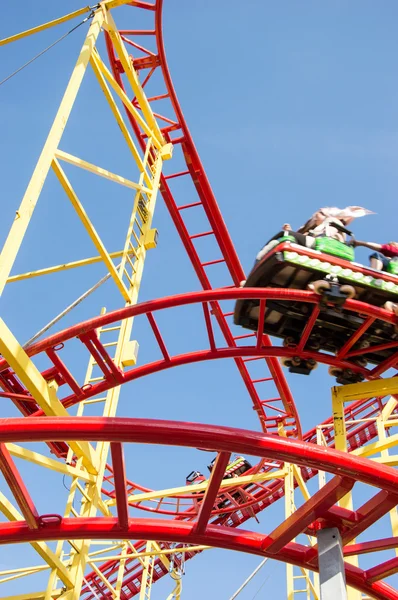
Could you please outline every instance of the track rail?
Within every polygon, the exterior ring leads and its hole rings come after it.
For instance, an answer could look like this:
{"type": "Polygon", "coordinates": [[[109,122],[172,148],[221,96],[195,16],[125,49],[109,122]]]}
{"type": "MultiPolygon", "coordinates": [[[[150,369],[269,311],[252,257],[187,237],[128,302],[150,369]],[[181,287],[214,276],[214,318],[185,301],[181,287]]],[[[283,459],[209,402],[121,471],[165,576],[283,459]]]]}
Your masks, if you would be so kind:
{"type": "MultiPolygon", "coordinates": [[[[148,99],[152,106],[159,101],[166,104],[165,113],[154,112],[159,122],[164,124],[161,128],[162,135],[181,151],[183,167],[179,170],[162,176],[160,190],[170,214],[202,287],[210,290],[213,286],[210,271],[215,265],[224,267],[224,279],[227,286],[239,284],[245,277],[242,267],[184,117],[172,81],[167,63],[163,39],[162,18],[163,0],[157,0],[156,3],[131,2],[132,22],[140,22],[138,12],[145,12],[153,15],[153,29],[121,31],[124,41],[132,47],[134,68],[146,72],[142,87],[152,89],[148,99]],[[178,203],[179,195],[171,190],[174,182],[188,177],[192,182],[198,196],[187,203],[185,195],[182,203],[178,203]],[[209,223],[200,231],[190,232],[186,215],[192,212],[209,223]],[[216,254],[212,260],[201,258],[203,251],[197,244],[198,240],[202,242],[211,239],[216,243],[217,248],[211,247],[216,254]],[[146,47],[143,41],[149,39],[152,43],[152,48],[146,47]]],[[[302,432],[298,413],[290,390],[278,360],[271,355],[265,358],[267,372],[263,378],[275,383],[277,394],[271,391],[273,403],[280,403],[280,412],[285,428],[291,435],[300,437],[302,432]]],[[[277,433],[279,426],[267,418],[267,408],[261,400],[254,379],[243,359],[237,355],[234,360],[258,415],[263,431],[277,433]]],[[[229,348],[233,348],[238,344],[228,323],[227,314],[218,303],[213,303],[211,308],[229,348]]],[[[123,89],[123,70],[115,55],[110,37],[106,36],[108,52],[114,76],[123,89]]],[[[145,138],[130,113],[125,111],[137,138],[144,144],[145,138]]],[[[136,102],[133,98],[132,102],[136,107],[136,102]]]]}
{"type": "MultiPolygon", "coordinates": [[[[204,448],[218,451],[220,463],[233,451],[266,459],[282,460],[305,468],[318,469],[331,473],[334,477],[287,520],[266,535],[239,529],[239,535],[229,527],[209,523],[207,516],[194,522],[186,522],[179,520],[126,519],[122,493],[119,497],[117,518],[82,518],[67,519],[53,515],[37,515],[37,522],[0,523],[0,543],[61,539],[135,539],[139,537],[156,540],[172,540],[179,543],[210,544],[216,547],[258,554],[313,570],[317,569],[316,548],[291,541],[300,533],[313,529],[315,534],[318,520],[327,526],[340,526],[346,553],[350,556],[392,547],[397,539],[373,539],[356,545],[354,549],[346,544],[397,505],[398,472],[394,469],[354,455],[320,447],[297,440],[226,427],[167,421],[153,421],[141,419],[72,418],[48,418],[4,419],[0,424],[0,442],[14,442],[62,440],[66,431],[68,438],[84,441],[107,441],[111,443],[114,468],[118,470],[123,460],[123,450],[121,444],[130,442],[169,445],[194,448],[200,445],[204,448]],[[357,481],[377,490],[369,501],[355,510],[347,510],[337,506],[336,502],[352,489],[357,481]]],[[[398,591],[381,580],[398,570],[398,566],[390,560],[365,570],[346,564],[347,583],[374,598],[398,599],[398,591]]],[[[221,469],[220,477],[209,485],[203,504],[212,487],[216,488],[220,484],[223,473],[221,469]]],[[[28,499],[17,485],[11,488],[21,500],[28,499]]],[[[35,511],[31,501],[24,512],[35,511]]]]}
{"type": "MultiPolygon", "coordinates": [[[[277,289],[236,288],[195,292],[167,297],[142,303],[116,310],[81,323],[55,334],[27,348],[26,352],[31,358],[46,354],[51,366],[42,373],[45,379],[54,379],[68,390],[62,401],[65,407],[69,407],[81,401],[86,400],[116,386],[150,374],[174,367],[203,361],[238,357],[242,359],[288,357],[294,356],[297,350],[293,348],[271,345],[267,336],[255,332],[243,337],[253,341],[253,345],[217,346],[209,314],[209,306],[215,303],[246,298],[262,300],[282,300],[286,302],[302,302],[314,305],[319,304],[319,295],[309,291],[277,289]],[[97,330],[114,325],[126,319],[145,315],[151,325],[157,345],[163,357],[159,360],[122,370],[115,365],[112,358],[97,336],[97,330]],[[203,309],[203,326],[206,330],[209,345],[189,353],[173,354],[169,352],[156,321],[155,314],[165,309],[201,305],[203,309]],[[96,359],[103,373],[101,380],[89,386],[80,385],[70,369],[61,358],[65,345],[74,338],[78,339],[91,356],[96,359]]],[[[305,358],[314,358],[317,362],[338,367],[345,367],[362,374],[367,379],[377,378],[398,363],[398,351],[382,363],[372,368],[362,367],[350,361],[350,354],[341,358],[319,351],[303,349],[299,353],[305,358]]],[[[387,310],[354,300],[347,300],[344,306],[345,310],[376,319],[383,323],[397,324],[397,317],[387,310]]],[[[30,407],[35,404],[33,399],[11,371],[3,358],[0,362],[0,374],[4,395],[25,397],[30,407]]],[[[260,400],[261,405],[274,410],[278,414],[267,418],[274,428],[289,415],[277,403],[279,399],[269,400],[260,400]]],[[[40,416],[42,412],[31,409],[31,414],[40,416]]],[[[358,343],[357,332],[353,332],[353,336],[358,343]]],[[[373,346],[361,352],[373,351],[373,346]]],[[[392,342],[396,347],[398,342],[392,342]]]]}

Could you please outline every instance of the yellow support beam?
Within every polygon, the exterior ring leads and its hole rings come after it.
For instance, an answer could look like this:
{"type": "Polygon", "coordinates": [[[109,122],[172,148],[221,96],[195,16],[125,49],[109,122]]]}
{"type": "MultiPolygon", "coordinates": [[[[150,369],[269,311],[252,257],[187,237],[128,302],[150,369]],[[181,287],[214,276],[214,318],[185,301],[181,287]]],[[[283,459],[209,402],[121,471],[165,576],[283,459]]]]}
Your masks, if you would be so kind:
{"type": "Polygon", "coordinates": [[[46,456],[13,443],[7,443],[6,446],[12,456],[16,457],[57,472],[73,477],[77,477],[89,482],[95,482],[95,475],[91,474],[86,471],[72,466],[60,461],[55,460],[46,456]]]}
{"type": "MultiPolygon", "coordinates": [[[[335,449],[347,452],[347,434],[344,409],[344,403],[360,399],[371,398],[375,396],[385,396],[389,394],[398,392],[398,383],[397,379],[392,378],[386,379],[374,380],[356,384],[350,384],[343,386],[334,386],[332,389],[332,405],[335,436],[335,449]]],[[[339,502],[340,506],[349,510],[353,510],[352,492],[348,492],[339,502]]],[[[375,444],[368,445],[360,449],[360,452],[355,451],[352,453],[364,456],[372,453],[374,446],[380,446],[380,441],[375,444]]],[[[347,594],[348,600],[361,600],[362,594],[351,587],[347,587],[347,594]]],[[[347,562],[355,566],[359,566],[358,556],[346,557],[347,562]]],[[[356,540],[352,540],[351,544],[354,544],[356,540]]]]}
{"type": "MultiPolygon", "coordinates": [[[[125,557],[123,557],[119,559],[119,565],[116,583],[116,589],[115,587],[116,595],[116,600],[120,600],[121,593],[122,589],[126,560],[128,559],[128,555],[125,557]]],[[[127,542],[124,542],[122,550],[122,553],[126,554],[127,548],[127,542]]]]}
{"type": "Polygon", "coordinates": [[[350,384],[342,386],[334,386],[332,389],[332,396],[341,399],[342,402],[347,402],[362,399],[370,398],[372,397],[392,395],[398,394],[398,378],[388,378],[384,379],[380,379],[368,381],[361,383],[350,384]]]}
{"type": "Polygon", "coordinates": [[[113,598],[116,598],[116,591],[104,575],[98,568],[95,564],[90,565],[100,579],[108,589],[111,593],[113,598]]]}
{"type": "MultiPolygon", "coordinates": [[[[46,591],[40,592],[32,592],[34,593],[16,595],[4,597],[0,600],[45,600],[46,591]]],[[[65,591],[61,589],[57,589],[52,592],[52,599],[59,598],[65,591]]]]}
{"type": "Polygon", "coordinates": [[[82,15],[90,11],[92,7],[86,6],[82,8],[61,17],[45,23],[30,29],[8,37],[0,40],[0,46],[2,46],[40,32],[63,23],[82,15]]]}
{"type": "Polygon", "coordinates": [[[398,434],[395,434],[387,438],[381,439],[377,441],[352,451],[352,454],[363,457],[368,457],[379,452],[382,452],[398,445],[398,434]]]}
{"type": "Polygon", "coordinates": [[[135,69],[133,68],[131,59],[128,54],[115,23],[109,11],[107,10],[105,20],[104,27],[107,31],[113,43],[114,47],[123,67],[126,76],[133,91],[147,123],[151,129],[151,133],[149,137],[154,137],[160,148],[164,145],[165,141],[158,124],[153,114],[149,103],[144,92],[135,69]]]}
{"type": "Polygon", "coordinates": [[[301,472],[300,468],[293,464],[292,467],[294,479],[295,479],[297,483],[305,501],[309,500],[311,496],[306,485],[301,472]]]}
{"type": "MultiPolygon", "coordinates": [[[[134,553],[134,554],[125,552],[125,553],[118,555],[109,555],[98,557],[90,558],[93,556],[97,553],[92,553],[88,562],[93,563],[105,562],[109,560],[121,560],[135,558],[139,559],[148,556],[168,556],[176,553],[199,552],[206,550],[212,549],[212,546],[199,545],[197,546],[181,547],[167,550],[157,549],[147,552],[134,553]]],[[[103,552],[109,550],[107,549],[100,551],[103,552]]]]}
{"type": "Polygon", "coordinates": [[[119,175],[113,173],[105,169],[95,165],[61,150],[57,150],[54,156],[58,159],[78,167],[109,180],[129,188],[143,192],[150,193],[151,189],[127,179],[119,175]]]}
{"type": "MultiPolygon", "coordinates": [[[[68,413],[56,395],[56,389],[52,383],[47,383],[37,368],[18,342],[1,318],[0,319],[0,352],[5,359],[31,394],[45,414],[51,416],[68,416],[68,413]]],[[[84,465],[88,472],[92,474],[97,474],[95,451],[88,442],[71,442],[70,445],[73,450],[78,456],[82,456],[84,465]]]]}
{"type": "Polygon", "coordinates": [[[165,144],[162,136],[156,137],[154,133],[145,118],[141,116],[140,112],[132,104],[131,100],[118,84],[109,70],[101,59],[97,51],[92,54],[91,63],[94,63],[99,70],[123,103],[126,108],[146,134],[149,137],[153,137],[155,147],[160,150],[165,144]]]}
{"type": "Polygon", "coordinates": [[[104,245],[75,192],[60,164],[55,157],[52,164],[54,171],[70,201],[75,209],[87,232],[100,255],[123,297],[126,302],[130,302],[130,294],[120,277],[118,271],[104,245]]]}
{"type": "MultiPolygon", "coordinates": [[[[208,480],[202,483],[148,492],[137,494],[133,494],[128,497],[128,501],[136,503],[161,498],[172,497],[178,495],[197,493],[197,492],[206,491],[208,484],[208,480]]],[[[279,470],[269,473],[262,473],[246,476],[242,476],[231,479],[221,480],[220,489],[247,485],[251,483],[261,482],[278,478],[283,478],[287,475],[285,470],[279,470]]],[[[116,505],[116,499],[112,499],[106,502],[107,506],[112,506],[116,505]]]]}
{"type": "MultiPolygon", "coordinates": [[[[71,269],[86,266],[100,262],[104,262],[102,256],[96,256],[60,265],[56,265],[38,270],[24,273],[9,277],[7,283],[15,282],[27,279],[60,272],[71,269]]],[[[122,257],[124,253],[124,249],[120,251],[108,253],[111,259],[122,257]]],[[[128,253],[133,255],[133,250],[128,253]]]]}
{"type": "Polygon", "coordinates": [[[112,9],[131,3],[131,0],[104,0],[102,3],[103,6],[108,9],[112,9]]]}
{"type": "MultiPolygon", "coordinates": [[[[142,160],[141,156],[119,109],[112,95],[108,85],[100,67],[99,61],[102,62],[96,49],[95,50],[91,58],[90,63],[95,75],[107,101],[114,117],[119,127],[129,149],[141,173],[144,173],[144,181],[148,187],[151,187],[151,179],[142,160]]],[[[112,77],[109,71],[108,70],[109,77],[112,77]]],[[[114,85],[118,84],[113,80],[114,85]]]]}
{"type": "MultiPolygon", "coordinates": [[[[31,542],[30,544],[49,566],[56,571],[59,577],[68,588],[73,588],[73,580],[70,575],[65,566],[60,560],[44,542],[31,542]]],[[[2,512],[9,521],[23,521],[23,516],[6,497],[1,491],[0,493],[0,512],[2,512]]]]}
{"type": "Polygon", "coordinates": [[[41,572],[50,568],[49,565],[44,565],[40,566],[16,569],[12,569],[5,571],[0,572],[0,585],[10,581],[15,581],[16,579],[20,579],[27,576],[41,572]]]}
{"type": "Polygon", "coordinates": [[[16,215],[0,256],[0,295],[1,295],[14,263],[40,194],[54,157],[55,152],[61,139],[92,53],[104,20],[104,14],[101,8],[96,12],[69,82],[43,149],[16,215]]]}

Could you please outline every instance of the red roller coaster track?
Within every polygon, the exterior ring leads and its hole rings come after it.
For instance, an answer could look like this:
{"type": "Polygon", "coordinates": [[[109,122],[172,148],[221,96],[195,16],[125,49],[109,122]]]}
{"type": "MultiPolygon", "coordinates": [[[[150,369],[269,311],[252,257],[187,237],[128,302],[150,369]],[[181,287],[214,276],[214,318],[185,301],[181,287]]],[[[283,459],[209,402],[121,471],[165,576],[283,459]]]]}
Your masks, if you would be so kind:
{"type": "MultiPolygon", "coordinates": [[[[317,560],[316,549],[290,541],[304,528],[315,527],[318,521],[325,526],[339,524],[345,545],[396,505],[397,499],[398,474],[394,469],[354,456],[300,441],[231,428],[167,421],[154,421],[134,419],[74,418],[10,419],[0,425],[0,443],[63,440],[65,430],[75,439],[86,441],[102,440],[111,442],[114,469],[120,476],[116,490],[118,518],[92,518],[64,519],[55,515],[43,515],[35,522],[31,513],[32,521],[0,524],[0,543],[58,539],[120,539],[141,537],[145,539],[172,540],[182,543],[209,544],[216,547],[247,552],[267,556],[307,568],[316,570],[317,560]],[[147,519],[127,520],[127,499],[125,488],[122,444],[127,442],[146,443],[205,448],[218,451],[221,458],[237,452],[269,459],[281,460],[314,469],[320,468],[336,476],[289,518],[267,535],[208,524],[209,510],[202,509],[202,518],[195,522],[170,521],[147,519]],[[356,482],[362,482],[380,490],[367,502],[355,512],[344,510],[334,504],[354,486],[356,482]]],[[[397,559],[378,565],[365,571],[346,563],[347,583],[375,598],[398,599],[398,591],[378,580],[398,569],[397,559]]],[[[356,545],[355,552],[359,554],[392,547],[398,540],[389,538],[356,545]]],[[[217,488],[223,475],[223,469],[206,493],[210,496],[217,488]]],[[[25,515],[32,509],[26,502],[25,515]]],[[[346,553],[351,555],[354,549],[347,547],[346,553]]]]}

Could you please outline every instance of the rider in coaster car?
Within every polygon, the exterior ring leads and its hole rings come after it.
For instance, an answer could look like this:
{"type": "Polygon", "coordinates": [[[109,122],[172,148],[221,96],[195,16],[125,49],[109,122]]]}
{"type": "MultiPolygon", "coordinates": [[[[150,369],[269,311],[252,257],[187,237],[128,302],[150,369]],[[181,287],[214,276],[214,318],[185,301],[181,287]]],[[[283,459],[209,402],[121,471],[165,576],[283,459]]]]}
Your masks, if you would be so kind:
{"type": "MultiPolygon", "coordinates": [[[[292,231],[290,224],[283,225],[282,231],[273,237],[261,250],[256,257],[256,264],[274,247],[280,243],[283,237],[292,236],[297,244],[311,248],[315,247],[315,238],[325,236],[346,243],[346,234],[334,226],[335,225],[345,228],[356,218],[374,213],[366,209],[358,206],[349,206],[343,209],[336,207],[325,207],[320,209],[302,226],[296,232],[292,231]]],[[[244,285],[243,281],[240,285],[244,285]]]]}
{"type": "MultiPolygon", "coordinates": [[[[343,209],[336,207],[325,207],[320,209],[302,226],[298,229],[298,233],[303,234],[312,238],[323,237],[323,236],[331,238],[346,244],[346,233],[340,230],[351,224],[354,219],[369,214],[373,212],[358,206],[349,206],[343,209]]],[[[311,247],[309,243],[305,244],[311,247]]]]}
{"type": "Polygon", "coordinates": [[[390,262],[398,262],[398,242],[390,242],[387,244],[381,244],[370,242],[365,242],[357,240],[352,240],[351,245],[355,247],[362,246],[375,251],[374,253],[370,255],[370,267],[381,272],[383,270],[387,271],[389,266],[390,262]]]}

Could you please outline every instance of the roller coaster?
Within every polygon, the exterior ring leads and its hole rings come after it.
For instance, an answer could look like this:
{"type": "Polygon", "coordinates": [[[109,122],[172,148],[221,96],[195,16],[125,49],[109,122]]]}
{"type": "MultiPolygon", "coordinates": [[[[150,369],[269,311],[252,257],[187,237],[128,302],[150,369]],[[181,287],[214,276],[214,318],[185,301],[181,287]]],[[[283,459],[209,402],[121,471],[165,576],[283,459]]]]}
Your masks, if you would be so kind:
{"type": "MultiPolygon", "coordinates": [[[[328,582],[321,564],[322,533],[337,532],[342,564],[339,574],[346,582],[348,600],[398,598],[393,575],[398,572],[397,466],[398,384],[394,371],[398,364],[398,317],[385,303],[398,299],[398,274],[379,272],[329,252],[300,247],[293,238],[281,237],[247,279],[178,102],[166,61],[162,23],[163,1],[106,0],[0,41],[1,47],[78,18],[89,28],[51,129],[7,237],[0,258],[0,292],[20,285],[20,296],[34,294],[49,320],[26,344],[19,342],[5,313],[0,322],[0,382],[3,411],[0,426],[0,469],[7,487],[0,492],[0,542],[3,550],[11,544],[31,545],[31,553],[21,552],[21,564],[0,571],[1,597],[9,600],[152,599],[158,579],[170,580],[168,600],[184,598],[183,583],[188,561],[213,548],[238,551],[286,563],[287,599],[325,597],[328,582]],[[178,387],[183,367],[196,369],[229,361],[234,366],[242,394],[231,407],[242,412],[253,409],[258,423],[256,430],[192,422],[140,418],[137,403],[141,383],[163,372],[178,387]],[[87,71],[102,95],[130,161],[128,178],[61,149],[61,141],[87,71]],[[55,195],[66,197],[79,225],[69,239],[85,238],[95,247],[96,254],[77,259],[70,241],[61,262],[30,271],[30,253],[21,257],[31,221],[48,184],[55,195]],[[196,290],[138,301],[147,254],[159,252],[156,205],[162,199],[197,279],[196,290]],[[324,403],[331,403],[333,416],[304,433],[295,401],[286,379],[284,366],[294,373],[309,374],[316,365],[326,365],[338,383],[325,374],[324,403]],[[136,457],[155,452],[159,465],[168,445],[196,457],[199,465],[211,455],[208,476],[196,471],[167,487],[135,480],[136,457]],[[111,212],[109,181],[123,191],[130,214],[122,216],[116,252],[107,250],[109,236],[95,225],[101,205],[111,212]],[[39,506],[47,505],[28,484],[28,468],[38,474],[43,490],[57,484],[65,493],[65,502],[44,513],[39,506]],[[77,298],[52,319],[60,299],[39,286],[57,276],[57,289],[77,298]],[[97,180],[84,204],[77,192],[76,173],[97,180]],[[268,520],[256,521],[273,505],[284,512],[271,528],[268,520]],[[119,395],[126,388],[133,400],[120,411],[119,395]],[[96,284],[86,274],[100,266],[105,274],[96,284]],[[214,268],[225,270],[224,283],[215,285],[214,268]],[[88,317],[83,300],[94,306],[94,297],[99,309],[88,317]],[[114,19],[134,25],[135,29],[119,29],[114,19]],[[26,556],[39,555],[40,564],[28,565],[26,556]],[[112,309],[100,308],[108,299],[112,309]]],[[[148,467],[148,480],[163,480],[159,472],[148,467]]],[[[160,412],[161,399],[149,398],[152,409],[160,412]]],[[[31,332],[28,310],[20,327],[31,332]]]]}

